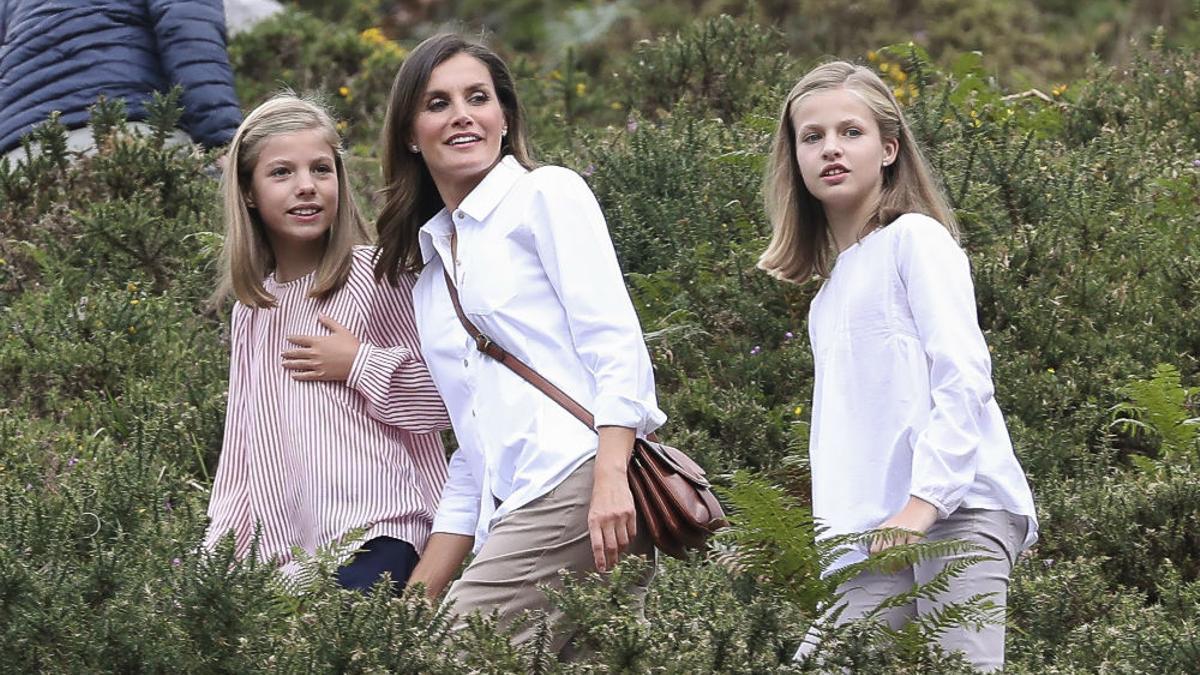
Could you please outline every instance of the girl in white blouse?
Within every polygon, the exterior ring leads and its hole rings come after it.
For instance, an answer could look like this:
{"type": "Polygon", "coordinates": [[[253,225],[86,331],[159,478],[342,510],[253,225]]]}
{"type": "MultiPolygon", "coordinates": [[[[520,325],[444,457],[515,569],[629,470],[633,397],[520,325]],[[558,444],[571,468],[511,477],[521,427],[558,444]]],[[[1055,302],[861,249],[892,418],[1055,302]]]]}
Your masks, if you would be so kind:
{"type": "MultiPolygon", "coordinates": [[[[1014,453],[993,389],[989,352],[979,328],[968,260],[958,245],[956,222],[889,88],[869,69],[837,61],[817,67],[800,80],[785,100],[764,186],[774,235],[758,266],[780,279],[799,284],[818,276],[825,280],[809,309],[809,329],[816,370],[810,446],[814,514],[832,536],[882,528],[903,528],[932,540],[961,539],[983,547],[991,559],[971,566],[942,597],[888,610],[882,617],[897,629],[910,619],[981,593],[1004,609],[1010,570],[1021,551],[1036,541],[1036,522],[1032,494],[1014,453]]],[[[886,599],[932,578],[950,561],[943,558],[925,561],[894,574],[864,573],[842,585],[840,623],[865,615],[886,599]]],[[[979,631],[957,628],[940,638],[944,648],[963,651],[976,668],[995,669],[1004,665],[1003,617],[979,631]]],[[[877,539],[869,550],[847,552],[827,572],[861,560],[898,541],[877,539]]],[[[815,628],[800,653],[811,651],[815,628]]]]}
{"type": "MultiPolygon", "coordinates": [[[[535,167],[527,151],[524,120],[509,70],[495,52],[453,34],[428,38],[408,56],[393,85],[383,140],[387,201],[378,221],[381,244],[376,275],[392,277],[404,270],[421,272],[413,294],[423,353],[450,415],[458,442],[429,543],[410,583],[424,583],[430,597],[437,597],[472,549],[476,555],[445,599],[457,614],[498,611],[503,625],[515,621],[527,610],[543,610],[555,621],[559,615],[539,586],[561,584],[560,572],[609,571],[623,551],[651,555],[652,548],[636,517],[626,472],[635,436],[651,433],[666,418],[657,407],[649,358],[599,206],[581,177],[563,167],[535,167]],[[589,429],[538,390],[477,349],[453,310],[447,283],[454,283],[467,316],[482,332],[595,413],[597,430],[589,429]]],[[[535,635],[535,625],[527,625],[514,636],[518,643],[535,635]]],[[[556,630],[553,648],[562,649],[571,636],[556,630]]]]}

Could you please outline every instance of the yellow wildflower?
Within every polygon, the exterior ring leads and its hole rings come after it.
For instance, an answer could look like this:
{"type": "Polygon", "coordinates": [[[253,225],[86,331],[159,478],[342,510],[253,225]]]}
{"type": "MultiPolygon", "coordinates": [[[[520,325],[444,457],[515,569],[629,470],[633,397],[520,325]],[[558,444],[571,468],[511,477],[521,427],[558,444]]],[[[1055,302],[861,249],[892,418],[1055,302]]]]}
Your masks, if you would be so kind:
{"type": "Polygon", "coordinates": [[[0,266],[6,265],[7,263],[6,259],[2,258],[0,258],[0,266]]]}
{"type": "Polygon", "coordinates": [[[369,44],[374,44],[376,45],[388,42],[388,39],[378,27],[372,27],[366,29],[360,33],[360,39],[369,44]]]}
{"type": "Polygon", "coordinates": [[[549,78],[558,81],[562,80],[562,75],[560,71],[556,69],[549,72],[549,78]]]}
{"type": "Polygon", "coordinates": [[[1052,375],[1055,374],[1055,369],[1051,367],[1052,368],[1047,368],[1047,373],[1052,375]]]}
{"type": "Polygon", "coordinates": [[[904,83],[908,78],[907,74],[901,69],[897,69],[893,72],[893,76],[899,83],[904,83]]]}
{"type": "Polygon", "coordinates": [[[134,292],[138,290],[138,285],[134,282],[131,281],[127,283],[127,292],[134,292]]]}
{"type": "Polygon", "coordinates": [[[128,333],[131,335],[136,334],[137,330],[134,326],[129,326],[128,329],[128,333]]]}
{"type": "Polygon", "coordinates": [[[610,103],[610,108],[614,110],[620,110],[623,108],[622,104],[618,101],[612,101],[614,102],[610,103]]]}
{"type": "Polygon", "coordinates": [[[803,410],[803,406],[796,406],[793,411],[794,414],[798,416],[802,414],[803,410]]]}
{"type": "Polygon", "coordinates": [[[336,127],[339,132],[344,132],[348,128],[348,124],[345,120],[341,120],[336,123],[336,127]]]}
{"type": "Polygon", "coordinates": [[[1053,87],[1051,91],[1052,95],[1056,97],[1062,96],[1068,90],[1068,85],[1064,84],[1058,84],[1053,87]]]}
{"type": "Polygon", "coordinates": [[[340,96],[344,97],[349,97],[350,93],[350,89],[346,86],[342,85],[344,86],[339,87],[338,92],[340,96]]]}
{"type": "Polygon", "coordinates": [[[139,304],[140,300],[136,298],[130,300],[130,305],[134,305],[135,306],[139,304]]]}
{"type": "Polygon", "coordinates": [[[578,82],[575,87],[575,92],[577,96],[582,96],[586,94],[586,90],[587,88],[585,82],[578,82]]]}
{"type": "Polygon", "coordinates": [[[873,50],[869,50],[866,55],[869,62],[875,63],[878,59],[878,55],[877,52],[873,50]]]}

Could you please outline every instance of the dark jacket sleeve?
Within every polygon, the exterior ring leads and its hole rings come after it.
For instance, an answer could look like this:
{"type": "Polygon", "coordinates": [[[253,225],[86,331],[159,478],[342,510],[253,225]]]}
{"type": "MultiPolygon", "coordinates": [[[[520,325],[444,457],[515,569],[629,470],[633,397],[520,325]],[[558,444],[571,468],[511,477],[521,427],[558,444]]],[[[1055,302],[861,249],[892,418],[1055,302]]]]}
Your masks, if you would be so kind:
{"type": "Polygon", "coordinates": [[[222,0],[148,0],[150,15],[164,72],[171,86],[182,85],[182,103],[184,111],[181,125],[195,141],[209,147],[224,145],[230,141],[242,118],[233,84],[233,74],[226,50],[226,31],[222,0]]]}

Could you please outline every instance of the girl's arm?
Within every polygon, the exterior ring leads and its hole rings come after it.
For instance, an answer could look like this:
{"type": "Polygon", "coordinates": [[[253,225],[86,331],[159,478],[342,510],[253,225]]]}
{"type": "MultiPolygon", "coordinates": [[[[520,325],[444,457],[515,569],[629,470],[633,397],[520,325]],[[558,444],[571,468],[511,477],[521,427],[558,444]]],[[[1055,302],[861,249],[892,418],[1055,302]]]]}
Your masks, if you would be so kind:
{"type": "MultiPolygon", "coordinates": [[[[378,421],[415,433],[425,433],[447,429],[450,425],[449,417],[426,366],[419,356],[419,341],[411,303],[412,275],[401,275],[397,285],[371,283],[371,295],[366,304],[367,332],[362,341],[332,318],[321,314],[318,321],[332,334],[328,336],[287,336],[297,348],[283,352],[283,367],[292,371],[295,379],[305,381],[341,381],[364,397],[369,415],[378,421]]],[[[359,290],[349,282],[342,292],[352,293],[359,290]]]]}
{"type": "Polygon", "coordinates": [[[536,171],[539,189],[527,215],[539,260],[565,311],[576,353],[593,376],[597,387],[592,409],[600,437],[588,523],[597,570],[610,570],[635,533],[636,523],[633,501],[625,475],[635,436],[650,433],[666,420],[656,403],[652,370],[639,321],[627,291],[602,212],[591,190],[576,173],[557,167],[545,167],[536,171]]]}
{"type": "Polygon", "coordinates": [[[233,308],[230,331],[230,361],[226,416],[222,448],[207,511],[210,521],[203,543],[205,549],[212,550],[225,535],[232,531],[235,537],[235,554],[240,558],[248,550],[254,529],[249,507],[248,482],[246,456],[246,431],[250,424],[245,413],[244,400],[248,369],[247,356],[245,352],[248,348],[247,309],[239,303],[233,308]]]}
{"type": "Polygon", "coordinates": [[[982,436],[980,421],[994,394],[989,353],[978,324],[976,304],[967,256],[940,223],[924,216],[907,216],[898,237],[897,263],[920,339],[929,364],[929,379],[932,408],[927,425],[919,431],[914,442],[910,495],[934,507],[938,519],[947,518],[959,505],[976,478],[977,458],[982,436]]]}

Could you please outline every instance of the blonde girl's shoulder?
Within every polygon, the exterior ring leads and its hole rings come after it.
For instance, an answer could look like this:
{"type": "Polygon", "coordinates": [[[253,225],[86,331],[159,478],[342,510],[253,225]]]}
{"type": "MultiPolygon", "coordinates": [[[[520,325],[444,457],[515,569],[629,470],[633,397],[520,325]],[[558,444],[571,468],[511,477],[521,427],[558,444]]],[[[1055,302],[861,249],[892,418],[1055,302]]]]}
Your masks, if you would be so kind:
{"type": "MultiPolygon", "coordinates": [[[[352,262],[351,279],[368,286],[381,285],[392,286],[385,280],[376,282],[374,274],[374,267],[379,250],[376,245],[355,245],[352,251],[353,260],[352,262]]],[[[398,283],[396,287],[409,291],[416,282],[417,275],[411,272],[402,270],[398,275],[398,283]]]]}
{"type": "Polygon", "coordinates": [[[949,244],[958,249],[958,243],[945,225],[930,216],[921,213],[911,212],[900,215],[884,229],[890,231],[892,238],[897,241],[925,242],[942,246],[949,244]]]}

